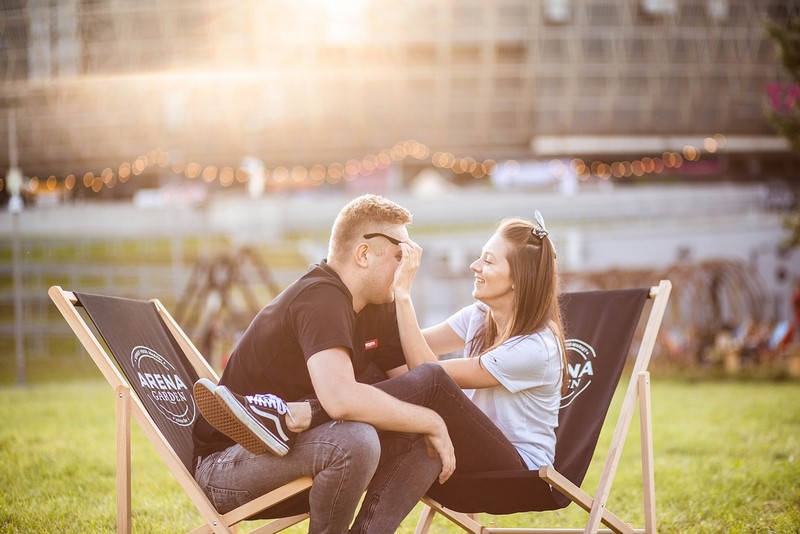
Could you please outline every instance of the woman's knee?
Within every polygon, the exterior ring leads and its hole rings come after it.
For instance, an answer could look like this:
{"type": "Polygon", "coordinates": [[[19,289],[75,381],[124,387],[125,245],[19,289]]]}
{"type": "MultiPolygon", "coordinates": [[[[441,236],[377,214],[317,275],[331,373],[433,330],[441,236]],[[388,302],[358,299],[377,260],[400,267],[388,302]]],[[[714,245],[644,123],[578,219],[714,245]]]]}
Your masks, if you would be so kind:
{"type": "Polygon", "coordinates": [[[419,371],[418,379],[424,383],[434,385],[438,391],[445,391],[451,393],[462,390],[461,389],[443,367],[437,363],[429,362],[416,367],[413,371],[419,371]]]}
{"type": "Polygon", "coordinates": [[[440,364],[433,362],[426,362],[414,368],[412,372],[419,374],[422,378],[431,381],[440,381],[449,376],[445,370],[440,364]]]}

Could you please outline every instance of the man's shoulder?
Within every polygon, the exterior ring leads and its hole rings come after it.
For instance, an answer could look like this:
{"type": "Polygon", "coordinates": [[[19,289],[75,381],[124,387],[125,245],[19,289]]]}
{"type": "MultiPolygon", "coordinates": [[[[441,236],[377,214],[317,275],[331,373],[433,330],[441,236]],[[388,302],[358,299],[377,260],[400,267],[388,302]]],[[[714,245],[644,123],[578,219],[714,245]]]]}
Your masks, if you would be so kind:
{"type": "Polygon", "coordinates": [[[346,298],[350,299],[350,292],[341,280],[337,277],[320,268],[313,268],[293,284],[293,292],[295,295],[306,294],[312,294],[318,297],[336,298],[340,295],[346,298]]]}
{"type": "Polygon", "coordinates": [[[302,293],[309,291],[337,292],[349,297],[349,292],[343,282],[334,274],[319,265],[313,264],[306,273],[285,289],[283,293],[291,299],[302,293]]]}

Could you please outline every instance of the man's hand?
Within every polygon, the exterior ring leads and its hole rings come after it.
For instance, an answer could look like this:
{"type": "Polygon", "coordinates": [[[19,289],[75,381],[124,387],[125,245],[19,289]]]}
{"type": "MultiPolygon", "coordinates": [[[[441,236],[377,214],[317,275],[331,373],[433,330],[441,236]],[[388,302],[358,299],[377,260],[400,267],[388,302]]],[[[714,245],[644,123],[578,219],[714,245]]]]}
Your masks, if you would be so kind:
{"type": "Polygon", "coordinates": [[[456,464],[454,448],[444,423],[440,418],[441,425],[435,432],[427,434],[424,437],[428,450],[428,454],[432,459],[438,456],[442,463],[442,470],[438,478],[441,485],[448,480],[455,470],[456,464]]]}
{"type": "Polygon", "coordinates": [[[346,350],[342,348],[325,349],[315,354],[308,359],[307,363],[314,388],[323,408],[333,420],[361,421],[370,424],[379,429],[420,434],[424,436],[431,458],[439,457],[442,463],[439,480],[442,484],[450,477],[455,469],[455,457],[454,448],[443,419],[434,411],[428,408],[401,401],[372,386],[356,382],[353,371],[352,363],[346,350]]]}

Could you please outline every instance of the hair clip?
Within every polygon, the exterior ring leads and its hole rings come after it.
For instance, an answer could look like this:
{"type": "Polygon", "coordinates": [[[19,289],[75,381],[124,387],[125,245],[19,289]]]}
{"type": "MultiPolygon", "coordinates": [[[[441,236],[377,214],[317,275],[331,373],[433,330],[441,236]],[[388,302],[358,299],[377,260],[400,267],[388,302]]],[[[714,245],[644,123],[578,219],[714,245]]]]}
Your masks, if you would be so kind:
{"type": "Polygon", "coordinates": [[[549,233],[545,226],[544,220],[541,214],[538,210],[535,210],[534,217],[536,221],[542,228],[536,228],[535,226],[531,229],[531,233],[540,239],[542,239],[550,234],[549,233]]]}

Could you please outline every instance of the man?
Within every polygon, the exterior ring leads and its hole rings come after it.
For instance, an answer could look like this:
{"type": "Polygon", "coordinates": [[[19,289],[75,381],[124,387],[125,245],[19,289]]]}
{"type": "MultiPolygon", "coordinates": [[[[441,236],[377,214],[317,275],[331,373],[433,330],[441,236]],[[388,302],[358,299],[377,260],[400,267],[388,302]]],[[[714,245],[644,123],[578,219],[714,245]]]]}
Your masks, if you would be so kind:
{"type": "Polygon", "coordinates": [[[403,254],[398,244],[408,238],[409,211],[379,196],[364,195],[344,206],[332,227],[327,258],[279,295],[257,315],[236,346],[218,386],[202,380],[194,387],[203,416],[194,426],[195,478],[222,514],[302,475],[315,479],[310,494],[310,532],[347,532],[363,491],[368,492],[352,527],[353,532],[393,532],[437,477],[443,483],[455,469],[454,450],[443,419],[431,409],[404,402],[364,382],[400,375],[407,370],[400,344],[393,302],[393,279],[403,254]],[[292,422],[292,413],[279,397],[295,402],[313,396],[333,420],[295,435],[313,414],[309,409],[297,416],[307,420],[292,422]],[[224,410],[249,410],[260,421],[253,428],[230,426],[224,410]],[[284,427],[283,415],[288,413],[290,422],[284,427]],[[278,396],[261,395],[266,390],[278,396]]]}

